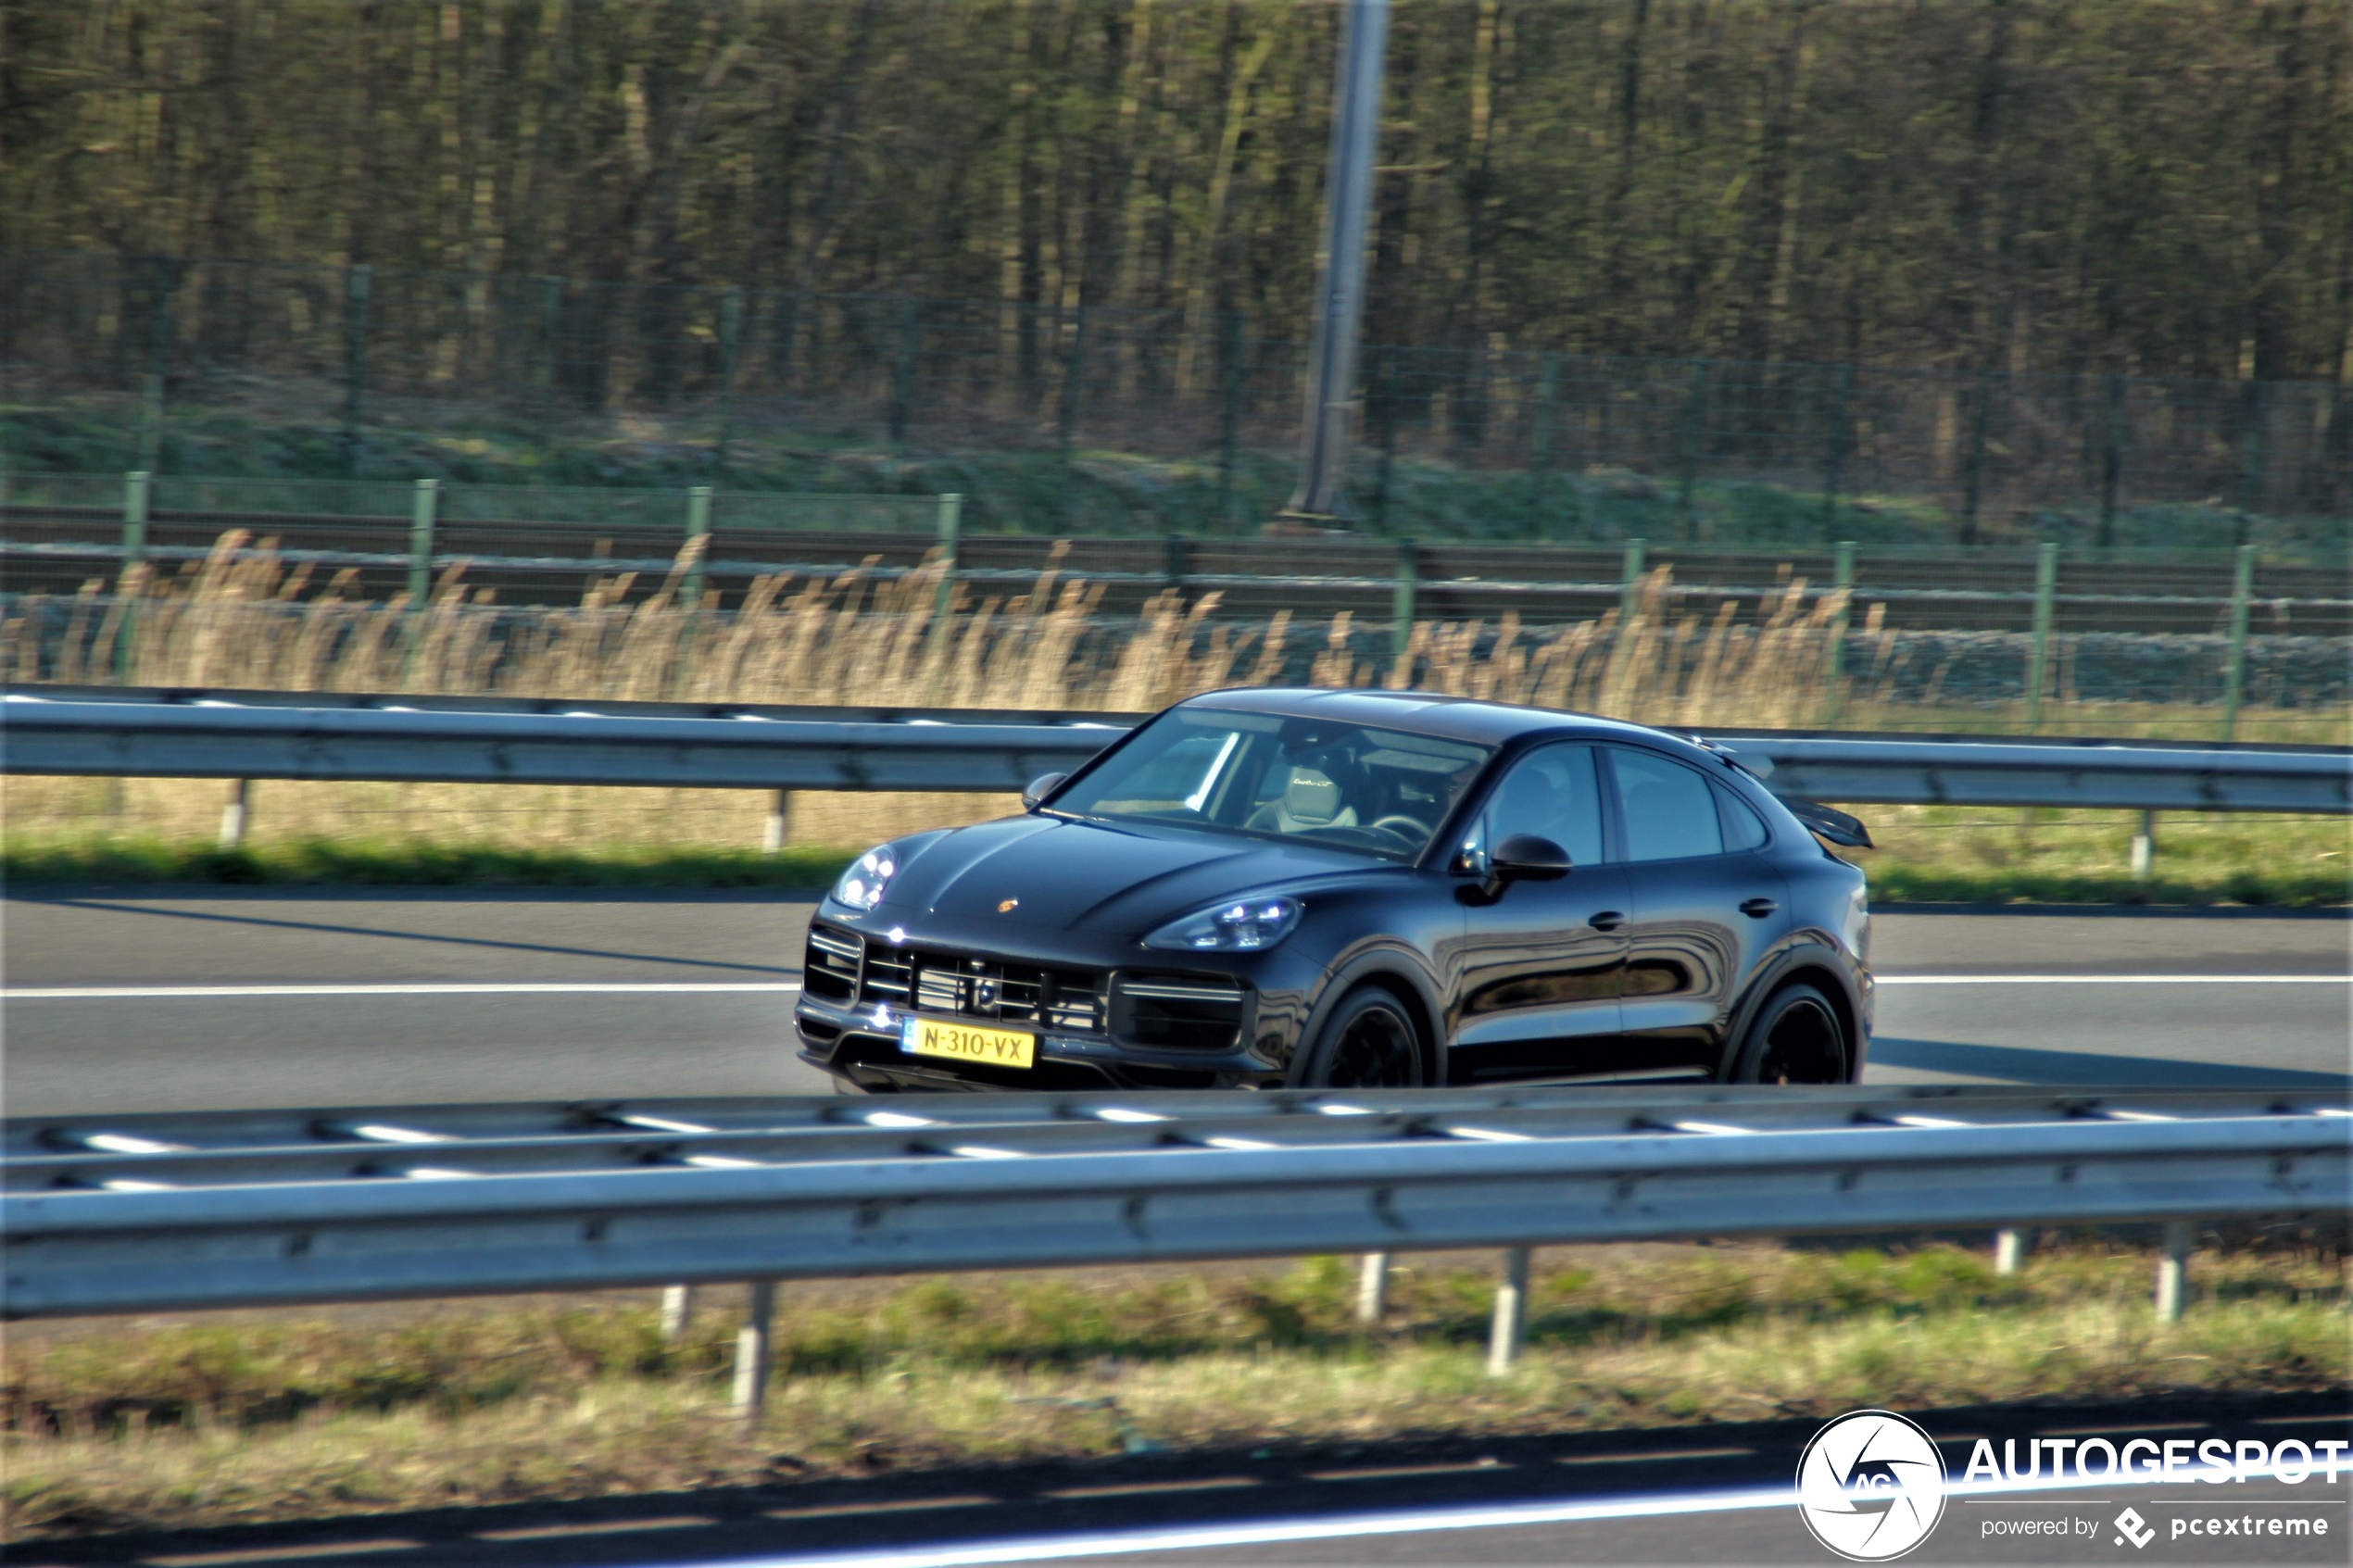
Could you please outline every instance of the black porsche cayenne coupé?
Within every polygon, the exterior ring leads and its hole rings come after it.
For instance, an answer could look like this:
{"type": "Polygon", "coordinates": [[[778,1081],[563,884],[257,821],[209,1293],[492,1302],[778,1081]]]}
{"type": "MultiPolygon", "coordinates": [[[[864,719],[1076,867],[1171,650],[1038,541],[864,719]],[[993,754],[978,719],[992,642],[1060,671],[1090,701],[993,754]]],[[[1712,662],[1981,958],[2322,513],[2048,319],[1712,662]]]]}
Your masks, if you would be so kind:
{"type": "MultiPolygon", "coordinates": [[[[1038,780],[1017,817],[903,837],[862,855],[823,902],[811,926],[797,1022],[805,1059],[864,1092],[982,1088],[1405,1086],[1502,1081],[1696,1079],[1836,1084],[1859,1077],[1872,1018],[1864,878],[1724,750],[1660,731],[1595,718],[1416,694],[1318,689],[1211,693],[1162,712],[1068,775],[1038,780]]],[[[1796,804],[1828,837],[1868,843],[1851,819],[1796,804]]]]}

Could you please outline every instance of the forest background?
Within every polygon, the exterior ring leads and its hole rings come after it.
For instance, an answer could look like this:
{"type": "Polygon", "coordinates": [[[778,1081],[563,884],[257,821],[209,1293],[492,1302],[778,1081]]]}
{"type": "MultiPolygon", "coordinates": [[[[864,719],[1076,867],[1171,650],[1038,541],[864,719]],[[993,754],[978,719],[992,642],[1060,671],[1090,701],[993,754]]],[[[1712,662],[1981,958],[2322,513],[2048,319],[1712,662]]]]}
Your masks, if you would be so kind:
{"type": "MultiPolygon", "coordinates": [[[[1037,305],[1142,307],[1176,313],[1197,342],[1224,311],[1303,337],[1316,248],[1337,7],[1280,0],[10,0],[0,7],[0,206],[8,246],[578,276],[619,282],[901,293],[1037,305]]],[[[1373,341],[1575,352],[2343,383],[2353,370],[2353,6],[2334,0],[1403,0],[1393,17],[1366,333],[1373,341]]]]}

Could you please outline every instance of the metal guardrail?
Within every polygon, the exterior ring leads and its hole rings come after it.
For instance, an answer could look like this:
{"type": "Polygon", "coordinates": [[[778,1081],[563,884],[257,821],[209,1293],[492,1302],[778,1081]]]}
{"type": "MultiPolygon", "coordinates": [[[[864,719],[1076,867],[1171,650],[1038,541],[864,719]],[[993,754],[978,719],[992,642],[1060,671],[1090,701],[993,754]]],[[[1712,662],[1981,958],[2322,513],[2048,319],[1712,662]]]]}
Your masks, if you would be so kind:
{"type": "Polygon", "coordinates": [[[426,1108],[7,1123],[0,1215],[6,1261],[0,1310],[7,1318],[422,1296],[1156,1261],[1742,1236],[2343,1214],[2353,1208],[2353,1098],[2343,1092],[2023,1092],[1933,1087],[1900,1089],[1562,1089],[1211,1096],[988,1096],[980,1104],[828,1099],[491,1110],[426,1108]]]}
{"type": "MultiPolygon", "coordinates": [[[[1022,714],[1014,723],[987,712],[795,709],[621,704],[567,705],[555,711],[386,696],[323,698],[315,707],[220,695],[17,688],[0,701],[0,770],[8,773],[680,786],[684,787],[1012,793],[1036,775],[1076,767],[1135,721],[1130,715],[1022,714]]],[[[2347,814],[2353,811],[2353,753],[2343,748],[2085,740],[1711,731],[1708,734],[1783,794],[1831,801],[2347,814]]]]}

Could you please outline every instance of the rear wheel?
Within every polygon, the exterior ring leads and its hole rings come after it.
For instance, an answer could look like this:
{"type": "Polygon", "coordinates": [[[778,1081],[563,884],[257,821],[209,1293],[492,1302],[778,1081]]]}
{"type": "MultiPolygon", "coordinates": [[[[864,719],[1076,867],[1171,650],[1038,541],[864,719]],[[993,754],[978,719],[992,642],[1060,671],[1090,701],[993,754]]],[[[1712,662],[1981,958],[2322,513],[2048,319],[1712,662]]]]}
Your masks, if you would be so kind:
{"type": "Polygon", "coordinates": [[[1302,1087],[1385,1088],[1421,1087],[1425,1078],[1417,1032],[1405,1009],[1393,994],[1378,985],[1362,985],[1345,996],[1324,1027],[1299,1079],[1302,1087]]]}
{"type": "Polygon", "coordinates": [[[1820,989],[1808,984],[1795,984],[1775,992],[1752,1022],[1733,1078],[1740,1083],[1793,1085],[1847,1083],[1851,1058],[1839,1011],[1820,989]]]}

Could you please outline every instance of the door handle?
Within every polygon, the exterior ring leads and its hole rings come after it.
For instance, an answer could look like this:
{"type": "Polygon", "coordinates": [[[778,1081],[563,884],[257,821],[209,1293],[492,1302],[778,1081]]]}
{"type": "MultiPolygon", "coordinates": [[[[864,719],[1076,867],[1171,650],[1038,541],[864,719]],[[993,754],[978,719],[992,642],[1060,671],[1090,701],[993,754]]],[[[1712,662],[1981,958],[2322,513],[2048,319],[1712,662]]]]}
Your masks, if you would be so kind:
{"type": "Polygon", "coordinates": [[[1590,917],[1588,923],[1592,928],[1604,932],[1615,931],[1625,923],[1625,917],[1621,912],[1613,910],[1603,910],[1590,917]]]}
{"type": "Polygon", "coordinates": [[[1745,900],[1739,907],[1743,913],[1753,918],[1762,918],[1774,912],[1778,908],[1777,902],[1771,898],[1759,897],[1745,900]]]}

